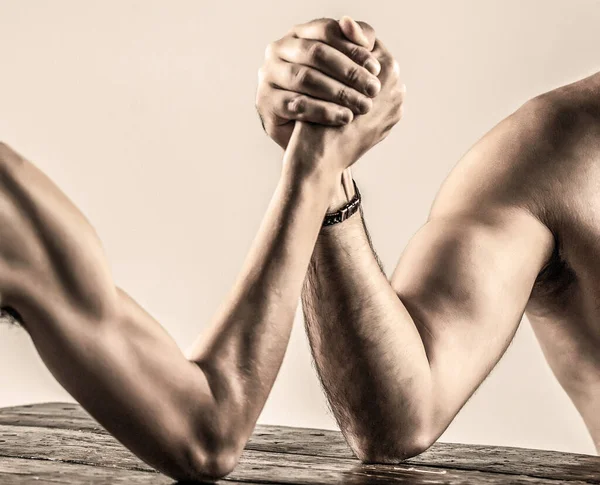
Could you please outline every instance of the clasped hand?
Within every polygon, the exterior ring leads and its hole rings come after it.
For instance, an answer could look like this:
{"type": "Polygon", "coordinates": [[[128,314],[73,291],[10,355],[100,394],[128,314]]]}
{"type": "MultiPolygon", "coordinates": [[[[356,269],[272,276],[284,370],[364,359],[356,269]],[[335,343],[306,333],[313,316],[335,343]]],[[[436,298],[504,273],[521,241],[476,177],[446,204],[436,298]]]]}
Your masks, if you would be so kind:
{"type": "Polygon", "coordinates": [[[286,158],[303,164],[303,170],[318,170],[338,175],[349,167],[371,148],[384,139],[401,117],[405,87],[400,81],[398,64],[368,24],[358,23],[346,16],[339,20],[321,19],[293,27],[284,37],[266,46],[264,65],[259,70],[259,81],[256,99],[256,106],[266,133],[286,151],[286,158]],[[290,151],[301,156],[288,157],[290,151]]]}

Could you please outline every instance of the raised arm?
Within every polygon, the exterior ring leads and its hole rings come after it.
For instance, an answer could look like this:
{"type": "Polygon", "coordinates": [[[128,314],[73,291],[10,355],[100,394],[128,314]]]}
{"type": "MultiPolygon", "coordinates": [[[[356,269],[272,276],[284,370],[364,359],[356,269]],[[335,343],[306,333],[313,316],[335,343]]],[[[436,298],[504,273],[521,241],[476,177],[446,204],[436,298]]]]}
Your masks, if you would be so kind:
{"type": "Polygon", "coordinates": [[[0,243],[0,304],[22,322],[42,358],[57,380],[113,435],[146,462],[175,479],[218,478],[228,473],[235,465],[269,393],[284,354],[305,275],[325,212],[343,171],[386,134],[383,128],[395,114],[393,83],[389,83],[381,102],[369,115],[370,125],[362,124],[360,139],[353,124],[325,133],[309,124],[295,123],[284,154],[282,175],[237,281],[206,332],[184,355],[164,329],[122,289],[116,288],[100,242],[92,226],[65,195],[36,166],[5,145],[0,145],[0,223],[4,230],[0,243]]]}
{"type": "MultiPolygon", "coordinates": [[[[554,243],[552,234],[510,190],[515,189],[513,181],[521,179],[518,162],[535,159],[544,147],[539,104],[530,103],[500,124],[469,151],[438,194],[429,218],[404,250],[390,282],[386,276],[370,243],[362,211],[344,222],[321,229],[303,289],[302,298],[306,326],[317,369],[340,428],[357,456],[367,462],[399,461],[424,451],[439,437],[505,351],[521,319],[535,279],[550,256],[554,243]]],[[[355,194],[348,169],[330,202],[330,209],[341,207],[355,194]]],[[[274,112],[275,99],[263,102],[263,112],[274,112]]],[[[392,223],[402,223],[397,214],[392,223]]]]}
{"type": "Polygon", "coordinates": [[[227,474],[235,465],[269,393],[284,354],[310,256],[337,177],[331,177],[335,170],[306,148],[301,125],[296,126],[297,143],[290,143],[280,180],[237,281],[208,330],[185,356],[164,329],[125,292],[115,286],[99,240],[90,224],[64,194],[38,168],[5,145],[0,147],[0,216],[4,234],[0,243],[0,280],[3,307],[19,316],[41,357],[58,381],[112,434],[146,462],[175,479],[215,478],[227,474]]]}
{"type": "Polygon", "coordinates": [[[549,256],[553,242],[552,234],[527,211],[481,202],[463,213],[441,208],[413,237],[404,251],[390,282],[381,269],[369,240],[362,215],[358,214],[340,224],[324,228],[319,235],[302,295],[304,315],[313,354],[321,380],[341,429],[356,455],[365,462],[396,462],[421,453],[435,442],[503,354],[519,324],[536,276],[549,256]]]}
{"type": "Polygon", "coordinates": [[[236,282],[208,330],[185,356],[163,328],[125,292],[115,286],[99,240],[90,224],[62,192],[38,168],[5,145],[0,148],[0,216],[4,234],[0,243],[0,279],[3,306],[18,314],[42,358],[57,380],[112,434],[146,462],[176,479],[221,477],[233,468],[254,426],[273,383],[285,351],[310,256],[333,189],[341,173],[331,161],[315,156],[299,123],[284,159],[282,174],[257,235],[236,282]]]}

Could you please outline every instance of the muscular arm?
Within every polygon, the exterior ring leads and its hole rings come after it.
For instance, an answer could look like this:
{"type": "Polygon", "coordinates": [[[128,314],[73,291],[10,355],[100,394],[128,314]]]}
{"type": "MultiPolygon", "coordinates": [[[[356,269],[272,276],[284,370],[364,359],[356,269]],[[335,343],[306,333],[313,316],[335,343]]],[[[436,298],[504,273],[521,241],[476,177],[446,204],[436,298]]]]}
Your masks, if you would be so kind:
{"type": "MultiPolygon", "coordinates": [[[[465,156],[438,195],[429,218],[407,245],[390,282],[381,270],[367,236],[361,215],[356,214],[343,223],[323,228],[316,244],[302,296],[306,325],[317,369],[340,427],[357,456],[367,462],[397,461],[422,452],[438,438],[505,351],[520,321],[536,276],[552,251],[552,234],[526,208],[505,204],[516,176],[509,174],[516,161],[533,157],[536,150],[533,133],[519,129],[520,121],[517,115],[498,125],[465,156]]],[[[338,194],[335,206],[344,200],[338,194]]]]}
{"type": "Polygon", "coordinates": [[[18,313],[46,365],[61,384],[112,434],[146,462],[178,480],[222,476],[233,468],[255,424],[283,358],[310,255],[335,181],[326,173],[298,171],[307,152],[295,153],[291,139],[281,178],[238,279],[205,335],[184,355],[166,331],[123,290],[115,286],[98,239],[92,227],[65,195],[35,166],[4,145],[0,146],[0,214],[3,236],[0,245],[0,286],[2,305],[18,313]]]}

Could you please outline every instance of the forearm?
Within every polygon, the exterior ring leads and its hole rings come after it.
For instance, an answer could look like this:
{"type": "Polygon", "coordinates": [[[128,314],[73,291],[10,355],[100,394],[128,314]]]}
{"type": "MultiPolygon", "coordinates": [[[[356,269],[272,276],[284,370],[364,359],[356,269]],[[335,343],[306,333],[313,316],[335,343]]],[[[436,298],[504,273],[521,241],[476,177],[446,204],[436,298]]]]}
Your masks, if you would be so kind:
{"type": "Polygon", "coordinates": [[[409,455],[421,446],[419,432],[423,427],[431,400],[431,379],[427,356],[418,331],[411,317],[386,278],[370,245],[361,214],[356,214],[343,223],[323,228],[316,244],[302,296],[306,326],[318,371],[341,428],[355,452],[368,460],[373,453],[369,449],[369,441],[379,442],[379,448],[390,448],[390,456],[409,455]],[[400,444],[407,449],[398,450],[400,444]]]}
{"type": "Polygon", "coordinates": [[[337,177],[333,173],[318,171],[306,174],[297,168],[303,165],[302,155],[291,146],[288,150],[281,177],[238,278],[210,325],[185,354],[185,358],[157,323],[121,290],[122,306],[119,321],[111,338],[103,338],[98,354],[110,366],[100,375],[91,376],[103,389],[109,405],[98,408],[96,402],[78,396],[124,443],[155,466],[168,471],[160,462],[160,451],[153,443],[169,443],[169,435],[186,436],[185,428],[194,444],[197,475],[220,476],[229,472],[239,456],[265,403],[284,356],[308,264],[337,177]],[[139,430],[144,424],[144,415],[155,423],[139,438],[139,430]],[[118,408],[129,402],[135,404],[136,410],[131,413],[118,408]],[[118,424],[125,416],[129,422],[128,431],[123,431],[118,424]],[[164,427],[175,428],[164,437],[164,427]],[[151,403],[161,403],[154,409],[151,403]]]}
{"type": "Polygon", "coordinates": [[[310,257],[334,186],[337,180],[335,174],[323,170],[304,174],[302,157],[308,155],[296,149],[292,140],[286,154],[281,178],[242,269],[232,290],[223,303],[208,331],[199,338],[187,354],[190,359],[198,363],[206,374],[217,403],[223,402],[231,419],[230,426],[245,437],[249,435],[270,391],[282,361],[288,341],[310,257]]]}
{"type": "Polygon", "coordinates": [[[95,231],[68,198],[36,167],[7,150],[0,158],[8,167],[3,173],[1,194],[15,210],[2,212],[2,224],[8,231],[0,247],[2,304],[18,312],[40,355],[55,377],[98,421],[142,459],[176,479],[225,475],[240,454],[272,385],[284,353],[308,263],[336,178],[326,171],[300,172],[308,152],[287,151],[283,174],[236,285],[204,338],[185,356],[164,329],[123,290],[116,288],[95,231]]]}

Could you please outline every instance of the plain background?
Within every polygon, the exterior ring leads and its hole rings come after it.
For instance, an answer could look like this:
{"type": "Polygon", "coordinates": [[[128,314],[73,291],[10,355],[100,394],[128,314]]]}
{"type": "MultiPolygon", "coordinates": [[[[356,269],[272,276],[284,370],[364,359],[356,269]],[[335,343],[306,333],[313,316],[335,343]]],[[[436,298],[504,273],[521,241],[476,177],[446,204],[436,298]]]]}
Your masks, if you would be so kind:
{"type": "MultiPolygon", "coordinates": [[[[407,92],[404,118],[388,138],[360,162],[353,172],[363,192],[366,217],[377,250],[389,273],[407,242],[425,220],[438,187],[463,153],[485,132],[533,95],[596,72],[600,65],[600,2],[591,0],[383,1],[342,0],[266,1],[34,1],[0,1],[0,138],[42,168],[91,220],[104,243],[117,282],[166,327],[184,349],[201,331],[234,281],[279,176],[281,150],[263,134],[254,106],[257,73],[266,45],[284,35],[291,26],[320,17],[338,18],[345,14],[370,22],[400,63],[407,92]]],[[[507,354],[443,436],[442,441],[509,445],[593,453],[593,445],[580,418],[547,367],[526,319],[507,354]]],[[[299,313],[283,367],[259,422],[315,427],[335,428],[313,368],[299,313]]],[[[0,327],[0,406],[51,400],[71,400],[42,365],[27,335],[18,328],[0,327]]]]}

